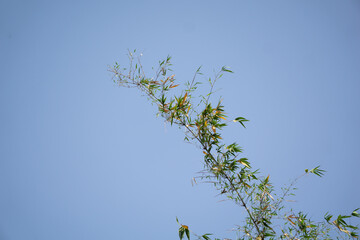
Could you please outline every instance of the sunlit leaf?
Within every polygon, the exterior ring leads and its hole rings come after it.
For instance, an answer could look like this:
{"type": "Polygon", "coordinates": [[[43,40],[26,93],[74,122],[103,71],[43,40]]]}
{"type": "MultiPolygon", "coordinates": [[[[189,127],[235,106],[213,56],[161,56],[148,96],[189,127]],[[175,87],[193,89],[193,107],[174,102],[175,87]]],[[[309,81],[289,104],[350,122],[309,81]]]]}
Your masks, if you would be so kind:
{"type": "Polygon", "coordinates": [[[180,85],[178,84],[176,85],[172,85],[168,88],[174,88],[180,85]]]}
{"type": "MultiPolygon", "coordinates": [[[[190,240],[190,233],[188,229],[189,228],[185,228],[185,232],[188,239],[189,240],[190,240]]],[[[187,227],[187,226],[186,225],[186,227],[187,227]]]]}
{"type": "Polygon", "coordinates": [[[216,133],[216,129],[213,125],[212,128],[212,129],[214,133],[216,133]]]}
{"type": "Polygon", "coordinates": [[[238,159],[238,162],[248,168],[250,168],[250,167],[247,162],[240,159],[239,161],[238,159]]]}

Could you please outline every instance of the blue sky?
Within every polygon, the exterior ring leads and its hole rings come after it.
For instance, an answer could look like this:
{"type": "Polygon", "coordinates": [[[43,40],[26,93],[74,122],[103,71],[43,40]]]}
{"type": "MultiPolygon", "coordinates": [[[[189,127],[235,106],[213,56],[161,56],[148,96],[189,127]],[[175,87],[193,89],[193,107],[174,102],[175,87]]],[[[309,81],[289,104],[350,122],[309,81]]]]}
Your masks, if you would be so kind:
{"type": "Polygon", "coordinates": [[[235,238],[235,234],[229,230],[241,222],[244,212],[229,202],[221,202],[210,185],[202,184],[193,187],[190,181],[202,167],[202,154],[199,149],[182,141],[183,135],[179,129],[171,127],[160,118],[155,118],[155,108],[136,91],[115,86],[107,69],[115,61],[127,64],[126,49],[137,49],[144,53],[143,64],[151,72],[151,67],[169,54],[173,56],[174,72],[179,80],[184,82],[190,79],[198,66],[203,65],[204,76],[212,76],[213,70],[227,64],[236,73],[225,76],[218,85],[227,112],[233,116],[243,116],[250,120],[246,130],[232,125],[224,134],[231,141],[237,141],[244,149],[244,155],[279,187],[302,174],[304,169],[320,165],[328,171],[323,178],[305,177],[298,183],[297,202],[290,205],[296,209],[302,209],[315,219],[319,219],[328,211],[335,213],[349,213],[359,205],[360,107],[360,3],[356,1],[156,1],[35,1],[1,0],[0,5],[0,62],[1,70],[0,93],[0,239],[12,240],[29,239],[177,239],[176,216],[196,233],[212,232],[219,237],[235,238]]]}

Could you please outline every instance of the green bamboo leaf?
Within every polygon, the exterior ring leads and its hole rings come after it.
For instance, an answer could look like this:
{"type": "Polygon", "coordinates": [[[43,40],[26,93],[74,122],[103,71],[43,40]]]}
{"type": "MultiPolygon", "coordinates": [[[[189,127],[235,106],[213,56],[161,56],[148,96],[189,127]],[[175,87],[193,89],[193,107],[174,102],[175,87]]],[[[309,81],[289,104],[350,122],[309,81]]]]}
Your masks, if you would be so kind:
{"type": "Polygon", "coordinates": [[[326,213],[324,217],[324,218],[328,223],[330,221],[333,216],[333,215],[326,213]]]}
{"type": "Polygon", "coordinates": [[[244,124],[244,122],[250,121],[242,117],[238,117],[234,119],[233,122],[239,122],[245,129],[246,127],[244,124]]]}
{"type": "Polygon", "coordinates": [[[309,171],[309,172],[314,174],[320,177],[322,177],[326,171],[319,168],[321,166],[318,166],[310,170],[309,171]]]}
{"type": "Polygon", "coordinates": [[[356,217],[360,217],[360,214],[357,212],[360,208],[358,208],[354,210],[351,215],[356,217]]]}
{"type": "Polygon", "coordinates": [[[179,236],[180,240],[182,240],[184,235],[185,229],[182,227],[180,227],[179,230],[179,236]]]}
{"type": "Polygon", "coordinates": [[[188,229],[185,229],[186,237],[187,235],[188,240],[190,240],[190,233],[188,229]]]}
{"type": "Polygon", "coordinates": [[[208,233],[201,236],[201,237],[205,239],[206,240],[211,240],[209,236],[208,238],[208,235],[213,235],[208,233]]]}
{"type": "Polygon", "coordinates": [[[227,66],[223,66],[221,70],[222,71],[232,73],[234,72],[230,70],[227,66]]]}

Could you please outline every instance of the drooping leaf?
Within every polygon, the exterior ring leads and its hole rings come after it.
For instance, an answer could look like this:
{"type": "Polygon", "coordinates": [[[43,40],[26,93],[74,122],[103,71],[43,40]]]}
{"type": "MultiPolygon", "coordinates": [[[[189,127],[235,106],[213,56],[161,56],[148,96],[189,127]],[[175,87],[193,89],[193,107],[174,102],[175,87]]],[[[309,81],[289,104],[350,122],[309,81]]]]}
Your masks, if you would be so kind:
{"type": "Polygon", "coordinates": [[[179,236],[180,240],[182,240],[184,235],[185,229],[182,227],[180,227],[179,230],[179,236]]]}
{"type": "Polygon", "coordinates": [[[242,158],[238,160],[238,162],[248,168],[250,168],[249,163],[247,160],[249,159],[246,158],[242,158]]]}
{"type": "Polygon", "coordinates": [[[189,240],[190,240],[190,233],[188,228],[186,228],[185,231],[186,235],[188,239],[189,240]]]}
{"type": "Polygon", "coordinates": [[[233,122],[239,122],[245,129],[246,127],[244,124],[244,122],[250,121],[242,117],[238,117],[234,119],[233,122]]]}
{"type": "Polygon", "coordinates": [[[221,70],[221,71],[233,73],[234,72],[230,70],[227,66],[223,66],[221,70]]]}

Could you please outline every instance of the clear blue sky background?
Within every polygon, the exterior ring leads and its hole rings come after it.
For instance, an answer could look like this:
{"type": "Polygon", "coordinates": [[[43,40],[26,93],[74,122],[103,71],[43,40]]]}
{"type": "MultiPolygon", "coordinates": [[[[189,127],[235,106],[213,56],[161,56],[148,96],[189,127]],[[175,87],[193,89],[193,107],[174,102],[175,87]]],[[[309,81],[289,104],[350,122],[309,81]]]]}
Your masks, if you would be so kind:
{"type": "Polygon", "coordinates": [[[251,120],[245,130],[234,124],[225,134],[229,141],[236,140],[244,149],[244,155],[279,187],[303,173],[304,169],[320,165],[328,171],[324,178],[305,177],[298,183],[297,202],[290,205],[319,220],[328,211],[335,213],[347,213],[360,206],[359,176],[360,136],[360,2],[355,0],[335,1],[133,1],[47,1],[1,0],[0,7],[0,210],[0,239],[12,240],[83,239],[177,239],[176,216],[196,233],[213,232],[219,237],[235,238],[235,233],[228,231],[243,220],[244,212],[229,202],[220,202],[211,186],[203,184],[192,187],[190,181],[201,168],[202,152],[191,145],[183,143],[182,131],[164,124],[163,119],[155,117],[155,108],[135,90],[119,88],[113,84],[107,66],[115,61],[127,64],[126,50],[136,48],[144,53],[143,63],[148,69],[168,54],[173,55],[174,71],[180,81],[188,81],[198,66],[203,65],[204,74],[211,77],[213,70],[227,64],[236,74],[225,76],[219,83],[227,112],[233,116],[243,116],[251,120]]]}

